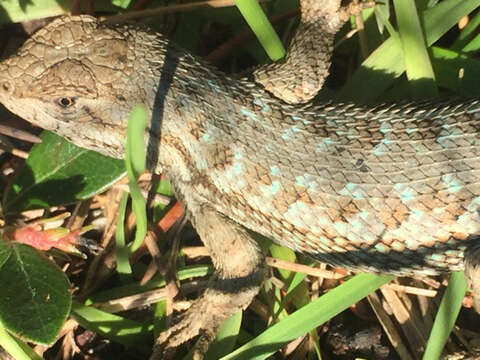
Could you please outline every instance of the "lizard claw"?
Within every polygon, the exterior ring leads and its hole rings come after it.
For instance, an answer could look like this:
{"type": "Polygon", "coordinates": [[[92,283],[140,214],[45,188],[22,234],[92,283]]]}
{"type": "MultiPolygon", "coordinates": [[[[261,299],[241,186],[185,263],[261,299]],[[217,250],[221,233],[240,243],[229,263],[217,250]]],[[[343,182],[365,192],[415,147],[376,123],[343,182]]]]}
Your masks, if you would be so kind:
{"type": "Polygon", "coordinates": [[[200,335],[200,338],[194,350],[194,359],[202,360],[204,354],[208,348],[209,343],[214,339],[218,329],[225,319],[222,314],[218,314],[213,310],[211,304],[204,303],[204,299],[200,299],[193,304],[191,308],[177,318],[176,323],[161,333],[158,338],[154,350],[154,354],[162,354],[157,359],[161,359],[172,357],[176,348],[186,342],[200,335]]]}
{"type": "Polygon", "coordinates": [[[200,335],[200,338],[195,347],[193,359],[197,360],[201,360],[206,352],[210,343],[214,340],[219,329],[225,320],[231,316],[236,312],[246,307],[258,291],[258,286],[252,286],[243,289],[238,292],[226,292],[213,288],[207,289],[201,298],[197,299],[189,309],[178,317],[173,325],[161,333],[158,337],[151,356],[151,360],[165,359],[172,358],[175,348],[192,339],[200,335]]]}

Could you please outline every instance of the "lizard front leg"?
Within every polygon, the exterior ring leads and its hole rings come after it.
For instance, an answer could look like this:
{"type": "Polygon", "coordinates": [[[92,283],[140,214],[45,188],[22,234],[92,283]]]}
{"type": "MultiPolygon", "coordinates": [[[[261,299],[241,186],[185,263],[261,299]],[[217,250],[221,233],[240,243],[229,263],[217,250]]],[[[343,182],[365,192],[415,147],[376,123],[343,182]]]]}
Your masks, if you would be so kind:
{"type": "Polygon", "coordinates": [[[201,239],[207,248],[217,272],[212,278],[206,291],[187,311],[178,318],[176,324],[161,333],[156,342],[151,359],[156,360],[163,358],[164,354],[196,336],[201,335],[200,347],[196,349],[196,358],[201,358],[223,322],[234,313],[247,307],[257,293],[264,277],[263,265],[264,259],[259,247],[244,228],[223,215],[214,210],[209,205],[203,205],[194,213],[192,221],[201,239]]]}

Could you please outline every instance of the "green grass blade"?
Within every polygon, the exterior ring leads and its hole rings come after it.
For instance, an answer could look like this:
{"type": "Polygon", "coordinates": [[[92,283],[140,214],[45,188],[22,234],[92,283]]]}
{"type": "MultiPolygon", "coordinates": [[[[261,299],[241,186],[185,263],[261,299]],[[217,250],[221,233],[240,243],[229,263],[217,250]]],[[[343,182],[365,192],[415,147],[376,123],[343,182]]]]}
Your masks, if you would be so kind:
{"type": "Polygon", "coordinates": [[[448,338],[452,330],[461,307],[464,296],[467,289],[466,279],[463,272],[453,272],[450,277],[449,283],[441,302],[440,306],[433,325],[423,358],[424,360],[435,359],[439,359],[448,338]]]}
{"type": "Polygon", "coordinates": [[[115,233],[116,247],[116,261],[117,265],[116,269],[119,274],[131,274],[132,272],[130,265],[129,258],[130,253],[128,248],[125,242],[125,234],[124,229],[125,215],[128,199],[128,193],[124,192],[121,199],[118,211],[118,215],[116,229],[115,233]]]}
{"type": "Polygon", "coordinates": [[[426,10],[419,15],[422,15],[426,41],[429,46],[433,44],[451,28],[456,25],[463,16],[470,13],[478,7],[480,6],[480,0],[446,0],[440,2],[433,7],[426,10]]]}
{"type": "Polygon", "coordinates": [[[271,59],[275,61],[284,57],[286,52],[279,38],[262,9],[256,0],[235,0],[235,3],[243,16],[271,59]]]}
{"type": "Polygon", "coordinates": [[[372,274],[359,274],[341,285],[330,291],[321,297],[300,309],[288,317],[269,328],[257,337],[228,355],[222,358],[222,360],[236,359],[257,360],[265,359],[279,349],[286,343],[300,336],[321,325],[339,313],[358,301],[384,284],[392,280],[395,277],[389,275],[379,276],[372,274]]]}
{"type": "MultiPolygon", "coordinates": [[[[86,306],[96,302],[102,302],[117,298],[139,294],[146,291],[165,286],[166,283],[163,277],[157,274],[157,275],[145,284],[141,285],[138,283],[133,283],[98,292],[99,293],[94,294],[85,301],[86,306]]],[[[205,265],[195,265],[186,267],[177,271],[177,278],[179,281],[206,276],[212,272],[212,267],[205,265]]]]}
{"type": "Polygon", "coordinates": [[[431,49],[432,53],[432,59],[437,78],[437,84],[442,87],[450,89],[461,95],[468,97],[480,95],[480,90],[478,86],[478,80],[480,77],[480,61],[474,59],[469,57],[463,53],[437,47],[433,46],[431,49]]]}
{"type": "Polygon", "coordinates": [[[414,0],[394,0],[394,4],[399,31],[399,35],[402,43],[407,77],[411,83],[411,87],[414,98],[434,97],[438,95],[438,91],[435,84],[435,77],[423,34],[423,30],[420,21],[414,0]]]}
{"type": "Polygon", "coordinates": [[[469,53],[477,51],[480,49],[480,35],[476,35],[474,39],[467,44],[462,50],[462,52],[467,53],[469,53]]]}
{"type": "MultiPolygon", "coordinates": [[[[400,40],[398,36],[393,35],[380,46],[363,62],[361,66],[349,80],[337,97],[337,100],[354,100],[362,102],[373,100],[383,93],[393,82],[397,78],[405,71],[405,63],[403,57],[403,52],[400,40]]],[[[438,4],[434,7],[426,10],[420,14],[424,26],[426,43],[429,47],[451,28],[463,15],[471,12],[480,6],[480,0],[445,0],[438,4]]]]}
{"type": "Polygon", "coordinates": [[[466,27],[462,30],[460,34],[456,40],[450,48],[453,50],[459,51],[465,48],[472,38],[475,36],[478,26],[480,26],[480,13],[477,13],[469,22],[466,27]]]}
{"type": "Polygon", "coordinates": [[[136,219],[136,232],[134,241],[131,248],[132,252],[139,248],[145,237],[147,229],[146,202],[136,182],[137,178],[145,171],[146,165],[146,148],[144,140],[144,136],[147,122],[147,117],[145,109],[142,105],[137,105],[133,110],[129,118],[127,129],[126,151],[125,158],[128,179],[129,179],[130,194],[132,199],[132,206],[136,219]]]}
{"type": "Polygon", "coordinates": [[[6,331],[6,329],[0,323],[0,345],[13,359],[20,360],[41,360],[42,358],[35,353],[30,347],[19,340],[6,331]]]}
{"type": "Polygon", "coordinates": [[[141,348],[149,352],[150,350],[148,344],[152,339],[151,334],[152,324],[143,324],[124,318],[120,316],[111,314],[83,304],[74,301],[72,304],[72,316],[81,326],[104,336],[109,339],[129,347],[141,348]]]}
{"type": "Polygon", "coordinates": [[[136,105],[131,113],[128,121],[126,145],[127,152],[126,153],[126,160],[132,171],[136,180],[145,170],[146,166],[146,147],[144,142],[144,138],[147,122],[147,116],[145,108],[141,105],[136,105]]]}
{"type": "Polygon", "coordinates": [[[240,330],[242,319],[243,313],[242,311],[238,311],[224,322],[221,327],[218,333],[214,342],[210,345],[207,353],[205,357],[206,360],[214,360],[218,359],[227,354],[231,352],[234,347],[237,338],[240,330]]]}

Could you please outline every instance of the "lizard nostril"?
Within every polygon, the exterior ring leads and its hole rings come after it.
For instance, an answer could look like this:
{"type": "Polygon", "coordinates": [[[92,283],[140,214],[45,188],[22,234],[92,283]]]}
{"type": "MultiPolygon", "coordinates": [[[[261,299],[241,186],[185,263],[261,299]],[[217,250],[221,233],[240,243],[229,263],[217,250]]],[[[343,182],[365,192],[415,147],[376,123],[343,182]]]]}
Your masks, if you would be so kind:
{"type": "Polygon", "coordinates": [[[0,82],[0,87],[3,92],[7,94],[12,94],[14,90],[14,86],[13,85],[10,81],[4,80],[0,82]]]}

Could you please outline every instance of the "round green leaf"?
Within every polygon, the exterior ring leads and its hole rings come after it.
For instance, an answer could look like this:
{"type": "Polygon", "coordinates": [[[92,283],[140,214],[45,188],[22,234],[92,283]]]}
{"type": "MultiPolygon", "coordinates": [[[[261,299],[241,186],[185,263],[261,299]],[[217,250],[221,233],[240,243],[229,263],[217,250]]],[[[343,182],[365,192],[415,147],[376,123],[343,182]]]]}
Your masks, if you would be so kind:
{"type": "Polygon", "coordinates": [[[19,337],[35,343],[48,345],[54,342],[70,310],[71,304],[71,295],[69,291],[69,281],[63,272],[44,256],[31,247],[23,244],[10,244],[0,241],[0,286],[2,290],[0,298],[0,321],[7,330],[19,337]]]}
{"type": "Polygon", "coordinates": [[[45,131],[41,135],[43,142],[34,146],[31,151],[24,167],[15,179],[7,196],[4,208],[5,213],[10,214],[29,209],[69,204],[88,198],[103,191],[125,174],[124,161],[104,156],[92,151],[80,148],[68,142],[55,134],[45,131]]]}

